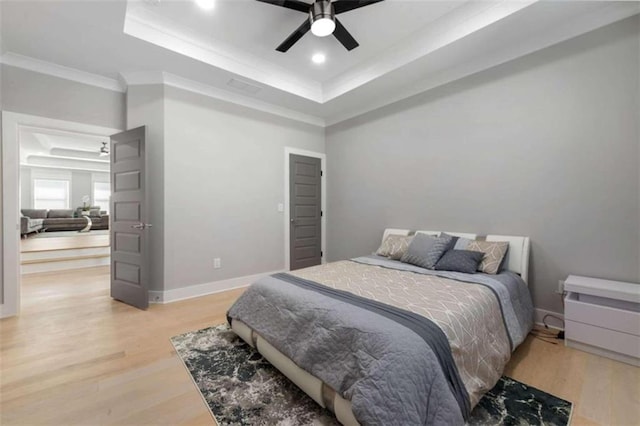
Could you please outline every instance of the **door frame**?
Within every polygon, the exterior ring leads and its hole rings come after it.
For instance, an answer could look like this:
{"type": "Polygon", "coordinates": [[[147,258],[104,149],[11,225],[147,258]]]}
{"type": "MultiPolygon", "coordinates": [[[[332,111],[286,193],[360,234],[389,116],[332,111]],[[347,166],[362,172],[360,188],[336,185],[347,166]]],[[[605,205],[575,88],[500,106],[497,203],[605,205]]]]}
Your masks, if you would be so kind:
{"type": "Polygon", "coordinates": [[[19,155],[20,147],[20,131],[22,127],[33,127],[56,131],[63,133],[85,134],[109,138],[110,134],[122,131],[117,129],[93,125],[7,111],[2,111],[2,142],[1,146],[2,160],[2,231],[2,281],[3,285],[0,301],[0,318],[17,315],[20,310],[20,287],[21,283],[20,264],[20,213],[19,197],[20,159],[19,155]]]}
{"type": "Polygon", "coordinates": [[[326,204],[326,154],[317,152],[299,149],[291,147],[284,147],[284,205],[284,266],[286,271],[290,271],[290,167],[290,154],[305,156],[315,158],[321,159],[321,209],[322,213],[321,222],[321,250],[323,254],[321,258],[321,263],[326,263],[327,254],[326,243],[326,221],[327,217],[326,204]]]}

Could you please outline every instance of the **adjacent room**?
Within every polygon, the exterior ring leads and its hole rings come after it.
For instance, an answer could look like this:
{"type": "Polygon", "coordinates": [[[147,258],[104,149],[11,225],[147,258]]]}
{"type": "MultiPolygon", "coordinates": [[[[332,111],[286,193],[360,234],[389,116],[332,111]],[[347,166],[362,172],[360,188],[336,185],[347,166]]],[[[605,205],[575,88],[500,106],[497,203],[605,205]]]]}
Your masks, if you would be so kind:
{"type": "Polygon", "coordinates": [[[499,0],[0,0],[0,255],[0,423],[4,425],[475,425],[637,425],[640,418],[640,1],[499,0]]]}
{"type": "Polygon", "coordinates": [[[62,132],[51,129],[32,129],[26,128],[19,133],[20,163],[20,230],[21,274],[28,274],[76,269],[109,264],[109,210],[110,186],[108,142],[103,137],[62,132]]]}

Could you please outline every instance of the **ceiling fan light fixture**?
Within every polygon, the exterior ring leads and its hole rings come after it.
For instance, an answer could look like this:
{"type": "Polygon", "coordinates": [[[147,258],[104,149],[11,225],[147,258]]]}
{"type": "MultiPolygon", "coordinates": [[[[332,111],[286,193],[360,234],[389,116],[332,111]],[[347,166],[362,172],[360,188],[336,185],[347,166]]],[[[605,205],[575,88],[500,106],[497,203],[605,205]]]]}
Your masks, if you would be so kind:
{"type": "Polygon", "coordinates": [[[100,148],[99,155],[101,157],[109,156],[109,149],[107,146],[107,142],[102,142],[102,147],[100,148]]]}
{"type": "Polygon", "coordinates": [[[313,5],[310,11],[311,31],[315,36],[324,37],[332,34],[336,27],[334,11],[330,1],[316,1],[313,5]]]}
{"type": "Polygon", "coordinates": [[[336,26],[334,21],[328,18],[323,18],[313,22],[311,30],[313,34],[319,37],[323,37],[331,35],[334,31],[336,26]]]}

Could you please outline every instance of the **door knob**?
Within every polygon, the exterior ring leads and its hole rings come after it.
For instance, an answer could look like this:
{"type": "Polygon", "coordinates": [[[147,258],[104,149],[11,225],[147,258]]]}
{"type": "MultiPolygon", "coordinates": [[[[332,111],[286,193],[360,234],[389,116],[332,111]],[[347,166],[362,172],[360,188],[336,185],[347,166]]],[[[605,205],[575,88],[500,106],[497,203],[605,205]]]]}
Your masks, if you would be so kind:
{"type": "Polygon", "coordinates": [[[291,223],[295,223],[296,220],[293,218],[291,218],[290,221],[291,223]]]}
{"type": "Polygon", "coordinates": [[[131,225],[131,228],[144,230],[145,229],[154,226],[151,224],[137,223],[139,224],[131,225]]]}

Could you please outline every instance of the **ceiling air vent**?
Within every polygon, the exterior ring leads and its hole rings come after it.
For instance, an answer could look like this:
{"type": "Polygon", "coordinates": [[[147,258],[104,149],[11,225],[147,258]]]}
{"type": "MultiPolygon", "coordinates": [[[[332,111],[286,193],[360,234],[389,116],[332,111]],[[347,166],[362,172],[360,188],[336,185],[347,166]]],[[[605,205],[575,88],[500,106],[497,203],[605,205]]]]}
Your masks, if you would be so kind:
{"type": "Polygon", "coordinates": [[[247,83],[236,79],[232,79],[228,81],[227,85],[228,85],[234,88],[251,94],[255,94],[261,90],[261,88],[257,86],[247,83]]]}

